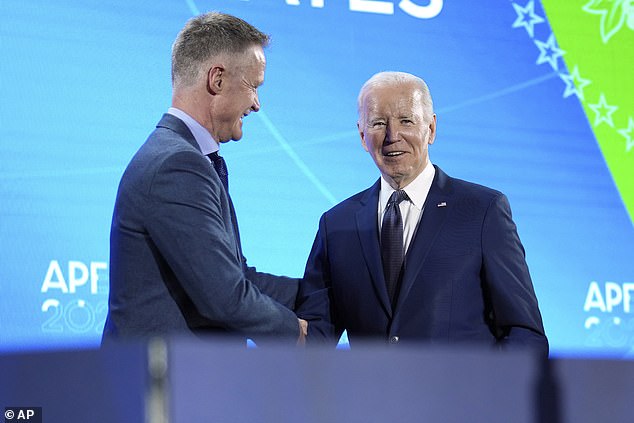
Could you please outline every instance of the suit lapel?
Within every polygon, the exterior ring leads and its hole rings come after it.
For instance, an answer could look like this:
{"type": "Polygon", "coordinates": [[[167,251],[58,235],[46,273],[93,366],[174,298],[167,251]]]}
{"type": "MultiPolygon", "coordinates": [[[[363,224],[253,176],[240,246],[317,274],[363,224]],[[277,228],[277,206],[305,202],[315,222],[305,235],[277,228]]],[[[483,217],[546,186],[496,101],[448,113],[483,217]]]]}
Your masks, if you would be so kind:
{"type": "Polygon", "coordinates": [[[378,198],[380,187],[380,179],[366,192],[366,194],[361,200],[361,206],[356,215],[357,231],[361,245],[362,252],[374,286],[375,292],[388,316],[392,317],[392,311],[387,291],[382,265],[379,241],[378,224],[378,198]]]}
{"type": "Polygon", "coordinates": [[[242,267],[246,272],[246,267],[245,262],[243,259],[243,253],[242,253],[240,237],[238,224],[236,215],[233,203],[229,194],[227,192],[227,196],[229,204],[233,230],[237,248],[237,252],[236,250],[238,260],[242,263],[242,267]]]}
{"type": "Polygon", "coordinates": [[[425,202],[422,216],[415,234],[412,240],[405,258],[405,267],[402,280],[396,307],[396,311],[400,308],[407,297],[414,282],[419,274],[436,237],[441,230],[446,218],[447,214],[451,209],[451,189],[448,176],[436,166],[436,173],[431,187],[425,202]]]}

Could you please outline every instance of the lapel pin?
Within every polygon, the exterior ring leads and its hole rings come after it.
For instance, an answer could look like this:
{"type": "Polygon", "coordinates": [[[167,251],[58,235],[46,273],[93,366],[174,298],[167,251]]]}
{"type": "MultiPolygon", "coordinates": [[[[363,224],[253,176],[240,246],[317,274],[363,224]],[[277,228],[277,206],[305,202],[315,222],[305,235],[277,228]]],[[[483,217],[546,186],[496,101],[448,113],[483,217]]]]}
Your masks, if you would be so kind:
{"type": "Polygon", "coordinates": [[[448,204],[444,201],[439,203],[438,202],[437,207],[446,207],[447,205],[448,204]]]}

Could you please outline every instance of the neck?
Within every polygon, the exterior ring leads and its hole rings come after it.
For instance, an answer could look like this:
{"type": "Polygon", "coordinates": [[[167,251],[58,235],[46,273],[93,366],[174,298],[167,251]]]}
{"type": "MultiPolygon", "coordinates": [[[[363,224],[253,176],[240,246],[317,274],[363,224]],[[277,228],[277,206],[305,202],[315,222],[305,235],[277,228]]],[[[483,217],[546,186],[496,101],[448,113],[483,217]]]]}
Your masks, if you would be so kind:
{"type": "Polygon", "coordinates": [[[388,175],[383,174],[383,177],[388,184],[395,190],[399,190],[402,189],[410,183],[412,181],[407,181],[402,179],[398,180],[392,178],[388,175]]]}
{"type": "Polygon", "coordinates": [[[196,94],[196,90],[189,90],[177,89],[175,88],[173,93],[171,106],[179,109],[186,113],[199,123],[200,125],[204,127],[212,134],[211,123],[204,112],[204,107],[202,107],[203,102],[198,97],[196,94]]]}

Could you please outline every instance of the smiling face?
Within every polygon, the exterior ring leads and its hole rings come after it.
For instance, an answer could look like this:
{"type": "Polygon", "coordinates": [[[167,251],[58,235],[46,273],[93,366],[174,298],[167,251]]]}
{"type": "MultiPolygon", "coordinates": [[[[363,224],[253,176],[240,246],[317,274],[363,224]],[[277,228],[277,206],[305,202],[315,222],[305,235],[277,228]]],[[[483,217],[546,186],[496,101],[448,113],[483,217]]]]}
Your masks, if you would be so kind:
{"type": "Polygon", "coordinates": [[[422,91],[414,81],[386,81],[368,87],[362,97],[358,127],[364,149],[368,151],[383,176],[394,189],[400,189],[407,185],[423,171],[428,160],[428,145],[434,143],[436,126],[436,115],[426,116],[422,91]]]}
{"type": "Polygon", "coordinates": [[[257,91],[259,86],[263,84],[266,62],[262,47],[255,45],[247,49],[245,53],[239,57],[230,59],[227,66],[220,70],[211,70],[219,74],[209,75],[210,82],[217,94],[209,110],[209,118],[212,136],[217,142],[226,142],[230,140],[239,140],[243,137],[242,124],[243,118],[252,112],[256,112],[261,108],[257,91]]]}

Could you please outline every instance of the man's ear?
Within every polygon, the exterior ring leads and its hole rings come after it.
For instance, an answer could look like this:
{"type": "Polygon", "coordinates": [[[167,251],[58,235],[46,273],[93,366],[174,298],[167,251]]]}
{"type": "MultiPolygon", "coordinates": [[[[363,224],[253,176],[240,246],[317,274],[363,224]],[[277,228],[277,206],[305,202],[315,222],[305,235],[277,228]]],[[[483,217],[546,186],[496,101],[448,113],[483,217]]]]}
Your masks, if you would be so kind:
{"type": "Polygon", "coordinates": [[[357,126],[358,130],[361,140],[362,145],[366,152],[368,151],[368,148],[365,141],[365,136],[364,131],[361,127],[361,126],[360,122],[357,122],[357,126]]]}
{"type": "Polygon", "coordinates": [[[225,69],[221,66],[213,66],[208,70],[207,81],[207,89],[210,94],[214,95],[220,93],[224,88],[225,73],[225,69]]]}
{"type": "Polygon", "coordinates": [[[433,114],[432,119],[429,125],[429,137],[428,144],[433,144],[435,140],[436,132],[436,125],[437,121],[436,114],[433,114]]]}

